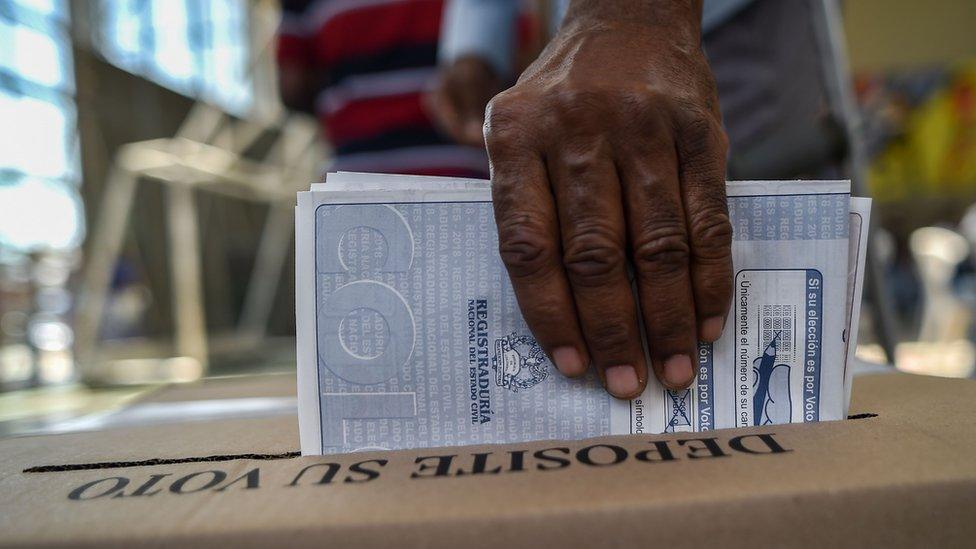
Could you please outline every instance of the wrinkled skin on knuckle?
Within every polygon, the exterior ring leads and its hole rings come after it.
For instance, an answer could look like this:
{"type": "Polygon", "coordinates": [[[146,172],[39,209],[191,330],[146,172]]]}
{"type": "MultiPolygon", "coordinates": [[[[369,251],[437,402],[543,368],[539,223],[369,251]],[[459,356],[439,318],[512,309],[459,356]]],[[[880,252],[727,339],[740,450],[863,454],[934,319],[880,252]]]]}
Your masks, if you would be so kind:
{"type": "Polygon", "coordinates": [[[587,227],[577,227],[578,231],[569,237],[564,244],[563,255],[563,265],[572,284],[582,287],[601,287],[623,272],[625,265],[625,253],[610,229],[596,225],[587,227]]]}
{"type": "Polygon", "coordinates": [[[550,125],[557,124],[559,128],[573,135],[599,134],[612,125],[616,95],[614,90],[588,85],[571,84],[559,86],[551,92],[548,108],[551,114],[550,125]]]}
{"type": "Polygon", "coordinates": [[[703,314],[710,316],[724,314],[727,310],[732,294],[732,264],[731,255],[732,229],[726,209],[705,210],[691,217],[691,229],[695,244],[692,251],[695,269],[701,269],[695,279],[696,308],[703,314]]]}
{"type": "Polygon", "coordinates": [[[731,247],[733,231],[727,211],[724,207],[711,207],[700,210],[693,215],[690,223],[691,239],[695,243],[693,253],[695,260],[699,262],[723,262],[729,260],[731,252],[731,247]]]}
{"type": "Polygon", "coordinates": [[[646,86],[633,90],[628,90],[625,95],[625,104],[633,107],[631,122],[644,126],[649,125],[656,128],[662,126],[661,121],[668,118],[667,114],[671,100],[667,93],[656,86],[646,86]]]}
{"type": "MultiPolygon", "coordinates": [[[[560,301],[561,297],[557,294],[551,295],[544,295],[534,294],[530,308],[523,308],[523,314],[525,319],[534,335],[544,344],[545,333],[554,331],[558,334],[563,332],[562,328],[566,324],[561,320],[566,317],[563,305],[560,301]]],[[[526,307],[525,302],[520,299],[519,302],[522,307],[526,307]]]]}
{"type": "Polygon", "coordinates": [[[584,181],[594,181],[592,174],[597,173],[601,164],[605,164],[610,148],[608,141],[602,134],[592,135],[568,136],[559,144],[558,151],[551,152],[550,156],[555,157],[566,174],[567,190],[578,195],[577,199],[585,199],[592,193],[593,189],[577,182],[584,181]]]}
{"type": "Polygon", "coordinates": [[[648,86],[625,84],[616,86],[592,86],[563,90],[554,95],[551,109],[553,122],[550,127],[557,127],[570,136],[598,136],[605,135],[617,137],[624,141],[653,132],[658,132],[667,113],[665,96],[660,91],[648,86]]]}
{"type": "Polygon", "coordinates": [[[698,280],[695,287],[696,308],[704,317],[720,315],[724,315],[728,310],[730,304],[733,291],[733,285],[731,273],[726,276],[716,277],[714,276],[698,280]]]}
{"type": "Polygon", "coordinates": [[[655,102],[656,98],[656,94],[646,86],[632,85],[620,87],[614,90],[613,95],[610,99],[615,106],[614,110],[622,115],[625,120],[634,120],[634,116],[657,108],[655,102]]]}
{"type": "Polygon", "coordinates": [[[635,268],[638,272],[648,276],[670,277],[684,272],[688,266],[690,251],[685,231],[678,223],[661,223],[649,230],[645,231],[635,243],[632,253],[635,268]]]}
{"type": "Polygon", "coordinates": [[[494,97],[488,104],[486,111],[484,130],[486,144],[489,152],[510,150],[519,146],[527,134],[525,126],[525,113],[528,107],[522,94],[518,94],[509,90],[494,97]]]}
{"type": "Polygon", "coordinates": [[[516,120],[520,111],[520,106],[524,102],[523,93],[511,88],[495,95],[489,102],[486,107],[486,119],[502,122],[516,120]]]}
{"type": "Polygon", "coordinates": [[[552,239],[544,227],[532,216],[524,214],[501,218],[498,223],[499,245],[499,253],[510,275],[519,279],[532,278],[548,274],[554,261],[556,250],[552,239]]]}

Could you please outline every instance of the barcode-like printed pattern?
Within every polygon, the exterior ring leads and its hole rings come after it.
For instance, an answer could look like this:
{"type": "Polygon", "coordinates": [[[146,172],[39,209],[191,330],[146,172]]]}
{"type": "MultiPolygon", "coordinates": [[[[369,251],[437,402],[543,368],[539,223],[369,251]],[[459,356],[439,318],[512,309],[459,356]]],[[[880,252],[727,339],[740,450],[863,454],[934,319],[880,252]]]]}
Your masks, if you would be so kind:
{"type": "Polygon", "coordinates": [[[777,356],[783,358],[792,357],[794,353],[794,321],[797,307],[793,305],[762,305],[761,312],[762,329],[761,334],[761,345],[765,346],[778,335],[777,348],[777,356]]]}

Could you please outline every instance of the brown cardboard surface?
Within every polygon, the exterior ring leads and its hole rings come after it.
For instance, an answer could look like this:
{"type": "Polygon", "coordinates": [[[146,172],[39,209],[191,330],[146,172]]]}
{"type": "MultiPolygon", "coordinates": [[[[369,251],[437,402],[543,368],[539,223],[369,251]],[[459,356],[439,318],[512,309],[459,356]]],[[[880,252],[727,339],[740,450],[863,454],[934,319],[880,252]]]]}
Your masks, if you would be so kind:
{"type": "Polygon", "coordinates": [[[293,416],[162,425],[0,441],[0,545],[126,545],[233,543],[241,545],[279,545],[475,547],[524,546],[645,546],[665,544],[741,546],[825,545],[972,546],[976,533],[976,383],[906,375],[883,375],[856,379],[852,414],[878,414],[864,419],[819,424],[776,426],[669,436],[621,436],[570,442],[560,441],[301,458],[278,456],[298,449],[297,424],[293,416]],[[23,472],[44,465],[91,465],[111,461],[97,468],[42,468],[40,472],[23,472]],[[161,459],[192,461],[149,464],[118,463],[161,459]],[[271,454],[268,459],[234,458],[232,454],[271,454]]]}

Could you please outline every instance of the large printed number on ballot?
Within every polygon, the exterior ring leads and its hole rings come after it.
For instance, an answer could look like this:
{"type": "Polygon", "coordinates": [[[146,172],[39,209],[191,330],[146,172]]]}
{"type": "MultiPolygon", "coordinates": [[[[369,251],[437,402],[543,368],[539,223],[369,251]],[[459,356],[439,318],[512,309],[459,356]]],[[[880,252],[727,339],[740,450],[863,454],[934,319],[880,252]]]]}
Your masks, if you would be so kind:
{"type": "MultiPolygon", "coordinates": [[[[401,295],[393,288],[381,282],[363,279],[344,285],[325,297],[319,305],[318,320],[319,356],[327,368],[338,377],[353,383],[365,385],[382,383],[393,377],[407,361],[412,353],[415,330],[411,310],[401,295]],[[342,344],[340,333],[341,323],[349,314],[359,309],[366,309],[378,313],[385,321],[389,330],[389,339],[382,353],[370,357],[359,356],[353,353],[342,344]]],[[[316,266],[319,273],[327,274],[351,272],[343,260],[340,251],[343,236],[352,229],[366,227],[379,233],[387,243],[386,262],[376,270],[383,272],[401,272],[409,270],[413,257],[413,241],[409,226],[397,211],[386,205],[345,205],[326,212],[318,228],[316,266]]]]}
{"type": "MultiPolygon", "coordinates": [[[[361,278],[338,288],[318,303],[317,330],[319,361],[331,372],[345,381],[360,385],[377,385],[394,378],[411,357],[415,338],[415,327],[411,310],[402,296],[393,287],[378,281],[361,278]],[[355,354],[342,343],[340,333],[343,319],[358,309],[367,309],[379,314],[385,321],[389,331],[388,340],[382,352],[368,357],[355,354]]],[[[386,261],[375,270],[382,272],[403,272],[409,270],[413,260],[414,246],[411,228],[398,211],[386,205],[372,204],[368,205],[347,205],[327,209],[316,225],[316,270],[318,274],[357,273],[344,263],[341,252],[342,238],[352,229],[365,227],[380,233],[387,245],[386,261]]],[[[415,417],[416,413],[414,393],[348,393],[328,395],[330,405],[322,407],[323,446],[342,446],[343,440],[342,420],[415,417]]]]}

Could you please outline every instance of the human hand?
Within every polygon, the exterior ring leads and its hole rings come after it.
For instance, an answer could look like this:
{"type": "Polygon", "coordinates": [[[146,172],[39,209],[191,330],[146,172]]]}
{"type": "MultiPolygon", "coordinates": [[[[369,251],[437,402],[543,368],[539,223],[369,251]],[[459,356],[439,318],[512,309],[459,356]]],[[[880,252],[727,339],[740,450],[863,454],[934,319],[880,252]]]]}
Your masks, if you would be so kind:
{"type": "Polygon", "coordinates": [[[725,192],[726,137],[722,128],[714,80],[700,46],[701,1],[616,0],[596,2],[574,1],[557,36],[512,87],[491,100],[484,130],[492,171],[492,189],[500,251],[528,326],[564,375],[580,376],[593,364],[611,395],[633,399],[643,391],[648,376],[639,330],[645,330],[653,371],[667,388],[682,389],[694,380],[698,341],[714,342],[722,333],[732,290],[731,235],[725,192]],[[633,268],[635,293],[628,275],[628,262],[633,268]]]}
{"type": "Polygon", "coordinates": [[[474,55],[468,55],[459,58],[441,69],[435,89],[427,97],[427,106],[436,123],[458,143],[484,147],[483,125],[486,106],[490,99],[502,89],[502,81],[488,62],[474,55]]]}

